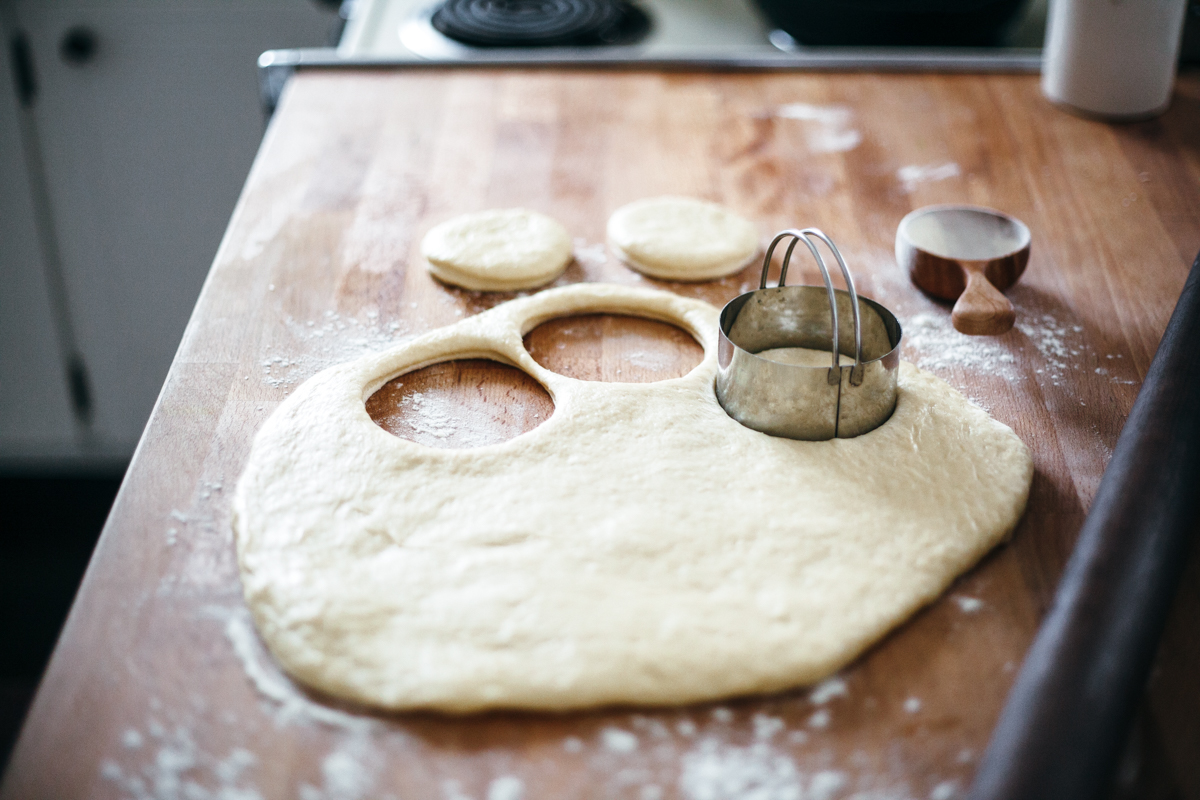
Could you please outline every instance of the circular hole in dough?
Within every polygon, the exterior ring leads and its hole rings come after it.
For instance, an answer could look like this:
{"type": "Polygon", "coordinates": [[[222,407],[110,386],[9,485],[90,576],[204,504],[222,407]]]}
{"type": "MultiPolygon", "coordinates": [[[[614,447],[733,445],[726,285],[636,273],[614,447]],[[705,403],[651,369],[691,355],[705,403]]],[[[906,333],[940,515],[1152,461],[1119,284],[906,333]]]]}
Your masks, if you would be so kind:
{"type": "Polygon", "coordinates": [[[589,381],[647,383],[682,377],[703,361],[703,348],[689,333],[672,324],[633,316],[594,314],[555,318],[543,323],[526,334],[524,340],[526,348],[535,361],[548,370],[567,377],[589,381]]]}
{"type": "Polygon", "coordinates": [[[741,270],[754,260],[760,250],[758,234],[754,224],[718,204],[687,197],[666,196],[639,200],[619,208],[609,219],[607,233],[609,244],[619,257],[632,268],[654,278],[679,281],[702,281],[725,277],[741,270]]]}
{"type": "Polygon", "coordinates": [[[550,396],[538,382],[521,370],[489,360],[469,359],[439,363],[393,378],[366,400],[367,412],[377,425],[400,438],[435,448],[464,449],[501,443],[533,429],[550,417],[555,407],[550,396]]]}
{"type": "Polygon", "coordinates": [[[563,273],[572,259],[572,239],[563,225],[549,216],[523,208],[489,210],[455,217],[432,228],[422,240],[421,249],[431,274],[443,282],[471,290],[492,291],[509,291],[533,288],[552,281],[563,273]]]}

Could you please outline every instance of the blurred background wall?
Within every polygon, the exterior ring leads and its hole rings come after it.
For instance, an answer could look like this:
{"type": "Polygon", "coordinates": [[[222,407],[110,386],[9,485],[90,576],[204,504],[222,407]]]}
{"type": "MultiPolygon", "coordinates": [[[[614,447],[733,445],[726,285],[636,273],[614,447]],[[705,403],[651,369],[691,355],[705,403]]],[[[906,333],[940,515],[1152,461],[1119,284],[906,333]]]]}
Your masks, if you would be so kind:
{"type": "Polygon", "coordinates": [[[264,132],[266,119],[258,93],[256,57],[267,49],[332,44],[341,30],[336,8],[306,0],[0,0],[0,24],[6,53],[0,61],[0,759],[4,759],[51,649],[127,465],[157,396],[264,132]]]}

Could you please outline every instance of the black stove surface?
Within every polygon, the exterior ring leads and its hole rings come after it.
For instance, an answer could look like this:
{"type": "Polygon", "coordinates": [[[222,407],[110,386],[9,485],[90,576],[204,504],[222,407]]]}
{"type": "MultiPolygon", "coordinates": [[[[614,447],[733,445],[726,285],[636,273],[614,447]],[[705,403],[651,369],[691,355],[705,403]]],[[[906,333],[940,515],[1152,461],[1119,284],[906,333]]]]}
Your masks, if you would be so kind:
{"type": "Polygon", "coordinates": [[[431,22],[434,28],[449,38],[473,47],[550,47],[631,44],[643,38],[650,28],[650,21],[644,12],[624,0],[446,0],[432,15],[431,22]]]}

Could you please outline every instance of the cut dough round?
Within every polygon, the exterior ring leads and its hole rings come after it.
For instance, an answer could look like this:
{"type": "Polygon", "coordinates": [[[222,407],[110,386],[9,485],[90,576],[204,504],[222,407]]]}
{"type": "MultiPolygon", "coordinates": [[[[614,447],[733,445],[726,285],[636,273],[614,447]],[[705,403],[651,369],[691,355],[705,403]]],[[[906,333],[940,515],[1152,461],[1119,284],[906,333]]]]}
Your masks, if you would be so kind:
{"type": "Polygon", "coordinates": [[[390,709],[430,708],[459,713],[491,708],[566,709],[613,704],[677,704],[806,685],[835,672],[941,592],[1010,532],[1024,510],[1032,475],[1030,453],[1015,434],[937,377],[903,363],[896,410],[886,424],[857,438],[810,442],[776,438],[745,428],[726,415],[715,398],[717,308],[672,293],[582,283],[516,300],[391,348],[327,370],[308,380],[280,405],[257,434],[234,498],[234,522],[244,593],[263,638],[284,669],[301,682],[331,695],[390,709]],[[555,401],[555,414],[539,427],[503,443],[470,450],[433,449],[399,439],[375,425],[363,403],[386,380],[432,363],[466,357],[495,359],[523,369],[546,387],[555,401]],[[684,377],[645,384],[588,383],[541,368],[522,347],[522,334],[551,317],[592,313],[630,314],[672,322],[693,333],[706,349],[704,361],[684,377]]]}
{"type": "Polygon", "coordinates": [[[717,204],[686,197],[666,196],[636,201],[620,208],[610,216],[607,228],[609,244],[622,260],[634,269],[651,277],[680,281],[699,281],[715,279],[735,273],[749,264],[759,252],[758,234],[752,223],[717,204]]]}
{"type": "Polygon", "coordinates": [[[553,218],[530,210],[518,208],[489,210],[460,216],[435,226],[423,237],[421,249],[431,274],[444,282],[472,290],[493,291],[508,291],[533,288],[552,281],[564,272],[572,257],[572,240],[566,228],[553,218]]]}

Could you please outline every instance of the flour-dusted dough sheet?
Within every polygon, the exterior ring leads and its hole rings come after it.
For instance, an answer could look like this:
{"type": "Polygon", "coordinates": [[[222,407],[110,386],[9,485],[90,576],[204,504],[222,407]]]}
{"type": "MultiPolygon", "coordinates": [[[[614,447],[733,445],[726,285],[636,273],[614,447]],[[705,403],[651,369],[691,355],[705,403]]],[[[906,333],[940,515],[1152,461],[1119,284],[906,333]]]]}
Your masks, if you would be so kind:
{"type": "Polygon", "coordinates": [[[598,284],[579,284],[522,298],[381,352],[326,370],[303,384],[272,414],[256,437],[234,500],[234,523],[245,596],[266,644],[286,670],[303,683],[338,697],[386,708],[470,712],[488,708],[567,709],[613,704],[668,705],[780,690],[814,682],[836,671],[938,594],[1009,533],[1023,512],[1032,476],[1031,455],[1015,434],[938,378],[903,363],[896,411],[885,425],[858,438],[811,442],[775,438],[745,428],[727,416],[715,400],[717,308],[675,294],[598,284]],[[374,424],[363,401],[392,376],[457,358],[488,358],[517,366],[541,382],[555,399],[555,412],[542,426],[501,444],[466,450],[433,449],[399,439],[374,424]],[[577,313],[621,313],[673,322],[692,332],[705,347],[704,361],[685,377],[647,384],[585,382],[553,374],[531,360],[521,335],[547,319],[577,313]]]}
{"type": "Polygon", "coordinates": [[[491,291],[510,291],[533,288],[547,283],[562,275],[572,258],[572,242],[569,233],[562,224],[550,217],[526,208],[488,210],[459,216],[435,226],[423,237],[421,249],[431,274],[444,282],[472,290],[491,291]]]}
{"type": "Polygon", "coordinates": [[[668,280],[689,281],[711,280],[738,272],[754,260],[759,251],[758,233],[752,223],[718,204],[687,197],[664,196],[635,201],[618,209],[610,217],[607,227],[608,244],[630,267],[649,276],[668,280]]]}

